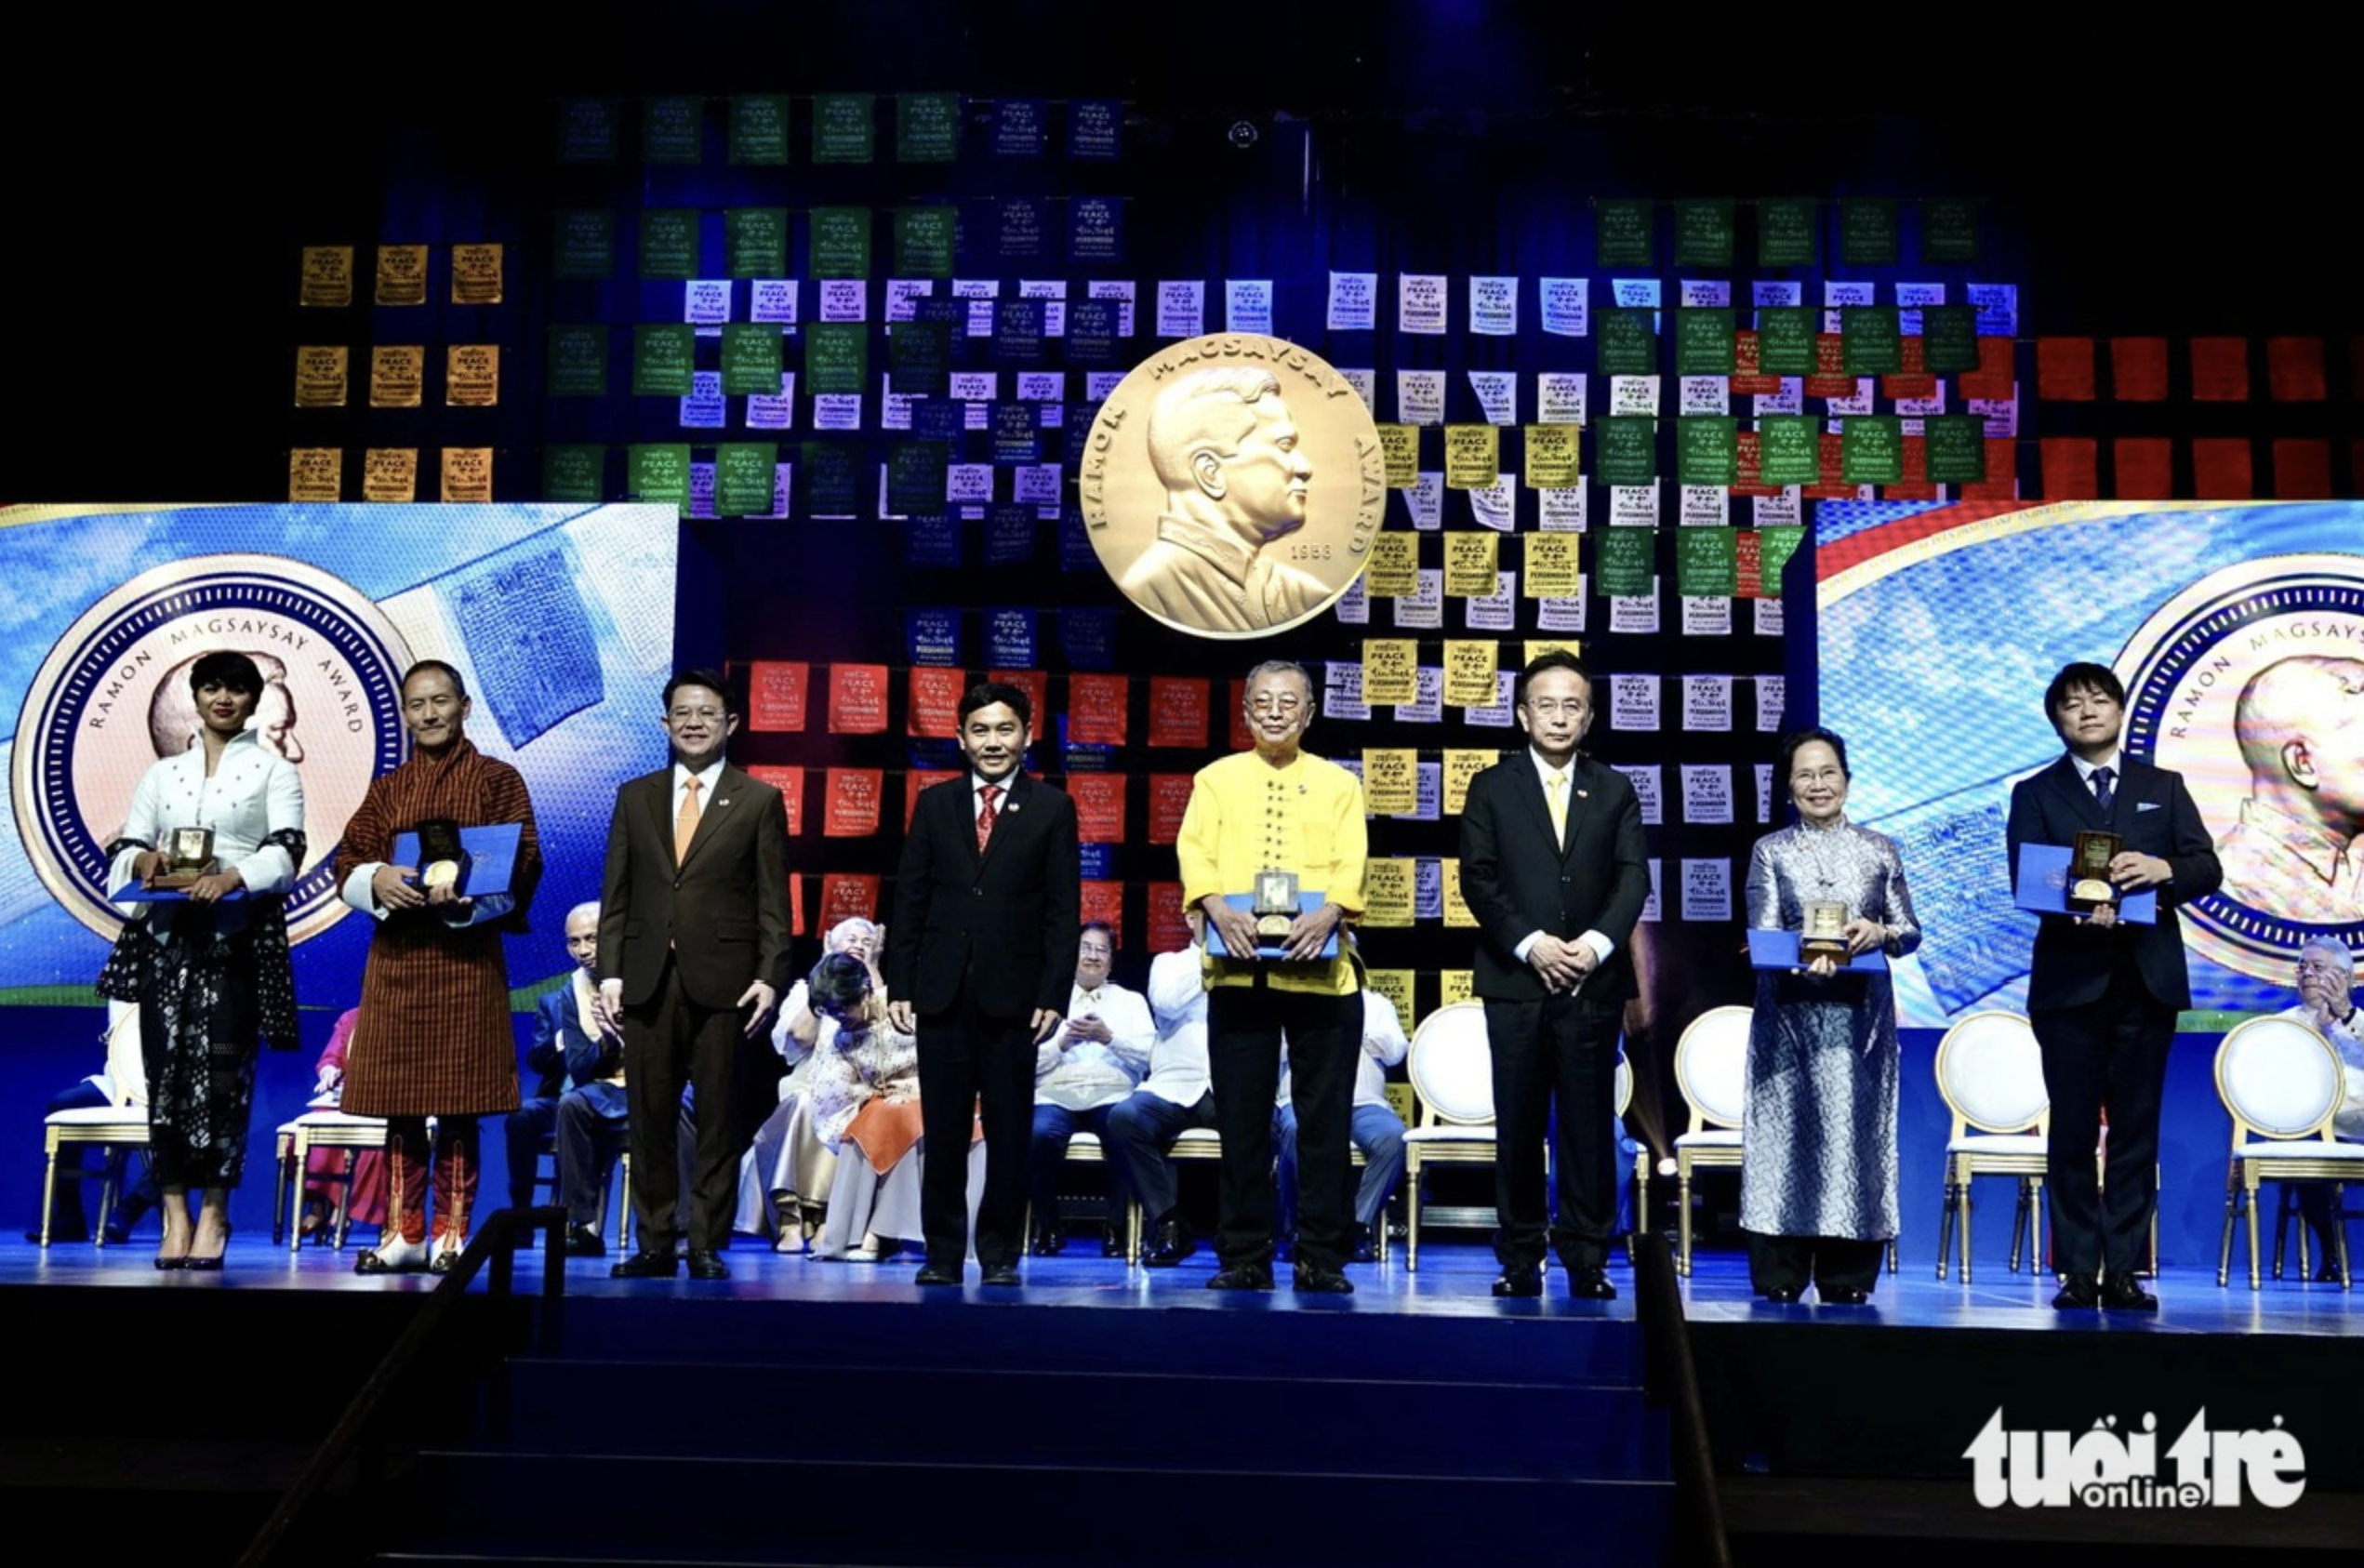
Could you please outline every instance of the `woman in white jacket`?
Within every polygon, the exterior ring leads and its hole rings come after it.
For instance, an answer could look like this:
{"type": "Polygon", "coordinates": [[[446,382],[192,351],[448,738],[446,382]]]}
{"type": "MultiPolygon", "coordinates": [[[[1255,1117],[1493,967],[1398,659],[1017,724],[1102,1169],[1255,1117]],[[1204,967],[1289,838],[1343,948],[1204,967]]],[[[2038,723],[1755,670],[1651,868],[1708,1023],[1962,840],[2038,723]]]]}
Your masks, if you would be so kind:
{"type": "Polygon", "coordinates": [[[297,1044],[295,1005],[283,904],[305,860],[303,794],[296,768],[248,729],[265,685],[258,665],[244,654],[218,650],[196,658],[188,674],[201,726],[187,751],[157,761],[139,780],[122,835],[110,847],[109,897],[153,886],[170,866],[169,837],[179,830],[211,829],[213,866],[176,897],[118,904],[126,921],[98,984],[100,995],[138,1003],[150,1102],[150,1159],[161,1191],[165,1230],[157,1268],[219,1269],[230,1233],[226,1199],[242,1176],[259,1041],[289,1050],[297,1044]],[[193,1187],[202,1191],[200,1212],[193,1219],[187,1196],[193,1187]]]}

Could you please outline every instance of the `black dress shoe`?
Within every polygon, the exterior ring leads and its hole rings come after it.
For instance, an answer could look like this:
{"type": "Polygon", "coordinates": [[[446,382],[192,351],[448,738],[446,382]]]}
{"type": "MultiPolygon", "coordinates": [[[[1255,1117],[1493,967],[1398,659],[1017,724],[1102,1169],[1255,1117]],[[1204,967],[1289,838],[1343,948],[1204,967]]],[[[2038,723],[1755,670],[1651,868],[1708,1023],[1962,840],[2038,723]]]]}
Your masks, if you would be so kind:
{"type": "Polygon", "coordinates": [[[603,1238],[588,1225],[571,1224],[566,1230],[564,1245],[564,1255],[570,1257],[597,1256],[604,1256],[606,1249],[603,1238]]]}
{"type": "Polygon", "coordinates": [[[914,1276],[916,1284],[925,1286],[960,1286],[963,1282],[963,1272],[960,1267],[929,1262],[923,1265],[914,1276]]]}
{"type": "Polygon", "coordinates": [[[610,1271],[612,1279],[648,1279],[675,1277],[680,1264],[670,1248],[662,1251],[642,1250],[614,1265],[610,1271]]]}
{"type": "Polygon", "coordinates": [[[1295,1265],[1293,1272],[1293,1286],[1299,1293],[1351,1295],[1356,1287],[1338,1267],[1300,1261],[1295,1265]]]}
{"type": "Polygon", "coordinates": [[[1534,1265],[1507,1268],[1492,1284],[1492,1294],[1497,1297],[1539,1297],[1542,1294],[1541,1268],[1534,1265]]]}
{"type": "Polygon", "coordinates": [[[1240,1264],[1223,1267],[1207,1281],[1207,1289],[1236,1291],[1270,1291],[1275,1287],[1273,1275],[1268,1264],[1240,1264]]]}
{"type": "Polygon", "coordinates": [[[1195,1253],[1197,1244],[1178,1219],[1170,1215],[1159,1222],[1155,1229],[1153,1243],[1140,1261],[1145,1268],[1174,1268],[1195,1253]]]}
{"type": "Polygon", "coordinates": [[[1064,1233],[1061,1228],[1055,1224],[1036,1227],[1029,1241],[1029,1251],[1031,1256],[1042,1257],[1056,1257],[1062,1254],[1064,1246],[1064,1233]]]}
{"type": "Polygon", "coordinates": [[[1847,1306],[1864,1306],[1869,1302],[1869,1291],[1862,1288],[1841,1288],[1826,1289],[1817,1285],[1817,1296],[1821,1302],[1827,1305],[1847,1306]]]}
{"type": "Polygon", "coordinates": [[[1358,1223],[1355,1228],[1350,1261],[1360,1264],[1375,1263],[1378,1259],[1377,1241],[1373,1227],[1358,1223]]]}
{"type": "Polygon", "coordinates": [[[688,1255],[687,1270],[690,1278],[702,1281],[719,1281],[730,1278],[729,1271],[719,1252],[713,1249],[692,1248],[688,1255]]]}
{"type": "Polygon", "coordinates": [[[1607,1278],[1603,1267],[1596,1265],[1571,1270],[1570,1292],[1572,1297],[1579,1299],[1615,1300],[1617,1294],[1614,1287],[1607,1278]]]}
{"type": "Polygon", "coordinates": [[[1780,1286],[1762,1292],[1763,1298],[1773,1304],[1788,1305],[1799,1303],[1802,1293],[1800,1286],[1780,1286]]]}
{"type": "Polygon", "coordinates": [[[982,1282],[989,1286],[1016,1287],[1023,1283],[1017,1264],[1010,1262],[1004,1262],[982,1267],[982,1282]]]}
{"type": "MultiPolygon", "coordinates": [[[[2320,1265],[2313,1277],[2315,1282],[2339,1282],[2341,1276],[2338,1265],[2333,1259],[2327,1257],[2320,1265]]],[[[110,1230],[110,1242],[113,1241],[112,1225],[110,1230]]]]}
{"type": "Polygon", "coordinates": [[[2056,1310],[2088,1310],[2096,1309],[2100,1304],[2100,1293],[2096,1281],[2091,1275],[2071,1275],[2065,1278],[2061,1289],[2052,1302],[2056,1310]]]}
{"type": "Polygon", "coordinates": [[[2159,1309],[2158,1298],[2143,1289],[2132,1275],[2113,1275],[2101,1286],[2100,1304],[2105,1309],[2155,1313],[2159,1309]]]}

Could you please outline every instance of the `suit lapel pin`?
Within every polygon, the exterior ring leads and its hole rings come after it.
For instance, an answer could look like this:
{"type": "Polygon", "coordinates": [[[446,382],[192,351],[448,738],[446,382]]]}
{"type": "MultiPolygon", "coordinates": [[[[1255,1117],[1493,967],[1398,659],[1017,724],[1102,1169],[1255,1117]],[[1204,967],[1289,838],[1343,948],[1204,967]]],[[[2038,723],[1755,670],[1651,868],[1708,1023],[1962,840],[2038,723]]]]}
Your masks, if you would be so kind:
{"type": "Polygon", "coordinates": [[[1588,799],[1588,791],[1580,789],[1575,791],[1577,799],[1588,799]]]}
{"type": "Polygon", "coordinates": [[[1003,808],[1003,812],[1009,814],[1014,814],[1020,810],[1019,804],[1014,801],[1005,804],[1003,808]]]}
{"type": "Polygon", "coordinates": [[[724,797],[717,799],[714,804],[718,807],[726,807],[732,803],[730,798],[724,797]]]}

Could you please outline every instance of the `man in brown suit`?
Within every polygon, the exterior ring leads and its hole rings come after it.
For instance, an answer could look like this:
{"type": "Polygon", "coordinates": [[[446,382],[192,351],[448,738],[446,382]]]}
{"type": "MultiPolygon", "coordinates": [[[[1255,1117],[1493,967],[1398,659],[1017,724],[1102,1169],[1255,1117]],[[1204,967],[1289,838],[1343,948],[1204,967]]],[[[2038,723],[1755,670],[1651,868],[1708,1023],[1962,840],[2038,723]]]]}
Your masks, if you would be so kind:
{"type": "Polygon", "coordinates": [[[696,1151],[688,1219],[689,1273],[699,1280],[729,1277],[721,1255],[729,1236],[737,1177],[729,1140],[731,1087],[737,1043],[765,1026],[774,1006],[790,933],[786,814],[780,792],[724,762],[724,745],[738,724],[719,673],[693,669],[677,673],[665,686],[663,719],[673,755],[669,768],[630,781],[619,788],[605,859],[597,968],[604,1004],[623,1018],[634,1192],[643,1248],[611,1270],[618,1278],[671,1277],[677,1269],[672,1241],[679,1193],[677,1110],[685,1077],[695,1090],[696,1151]]]}

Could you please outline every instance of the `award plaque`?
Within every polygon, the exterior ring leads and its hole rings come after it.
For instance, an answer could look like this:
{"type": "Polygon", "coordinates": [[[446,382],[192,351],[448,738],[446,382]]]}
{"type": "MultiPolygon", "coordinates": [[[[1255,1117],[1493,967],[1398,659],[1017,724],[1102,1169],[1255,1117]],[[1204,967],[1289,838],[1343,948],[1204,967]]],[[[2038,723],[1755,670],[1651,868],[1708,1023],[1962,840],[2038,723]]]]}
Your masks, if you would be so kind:
{"type": "Polygon", "coordinates": [[[459,826],[454,819],[435,818],[419,822],[418,829],[419,843],[419,885],[424,888],[450,887],[456,897],[466,895],[470,857],[462,844],[459,826]]]}
{"type": "Polygon", "coordinates": [[[2120,851],[2123,842],[2119,834],[2102,831],[2080,831],[2076,836],[2072,847],[2064,900],[2071,912],[2086,913],[2119,903],[2120,893],[2109,877],[2110,865],[2120,851]]]}
{"type": "Polygon", "coordinates": [[[1256,934],[1260,943],[1284,941],[1299,913],[1298,879],[1295,872],[1266,870],[1258,874],[1252,910],[1256,922],[1256,934]]]}
{"type": "Polygon", "coordinates": [[[1843,929],[1847,923],[1847,907],[1842,901],[1806,901],[1803,906],[1803,926],[1799,938],[1800,961],[1809,963],[1818,959],[1828,959],[1838,965],[1847,965],[1853,957],[1843,929]]]}
{"type": "Polygon", "coordinates": [[[153,879],[153,887],[167,890],[184,890],[217,869],[214,862],[214,830],[206,826],[172,829],[166,836],[164,850],[167,859],[166,868],[153,879]]]}

